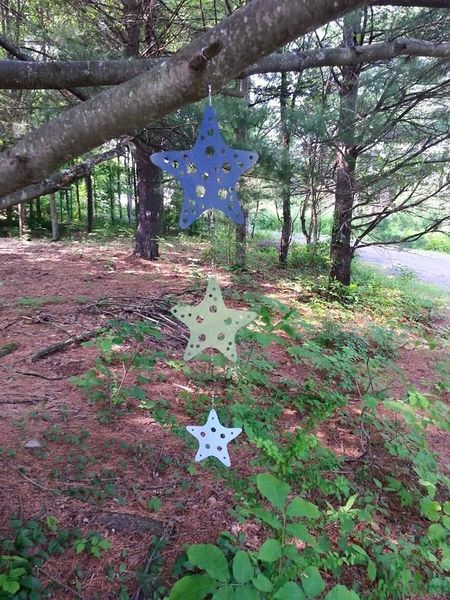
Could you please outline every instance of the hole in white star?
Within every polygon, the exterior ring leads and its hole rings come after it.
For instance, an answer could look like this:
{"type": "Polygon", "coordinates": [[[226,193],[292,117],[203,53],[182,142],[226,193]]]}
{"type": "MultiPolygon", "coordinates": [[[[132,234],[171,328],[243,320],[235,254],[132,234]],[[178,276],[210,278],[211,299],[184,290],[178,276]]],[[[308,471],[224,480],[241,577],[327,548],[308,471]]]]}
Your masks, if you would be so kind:
{"type": "Polygon", "coordinates": [[[218,451],[222,451],[223,448],[220,446],[218,446],[217,449],[218,451]]]}
{"type": "Polygon", "coordinates": [[[223,433],[221,434],[220,435],[221,439],[225,439],[225,434],[223,433]]]}
{"type": "Polygon", "coordinates": [[[210,444],[206,444],[205,446],[208,450],[209,449],[211,448],[210,444]]]}
{"type": "Polygon", "coordinates": [[[206,437],[206,433],[203,431],[201,432],[200,433],[201,438],[202,437],[206,437]]]}
{"type": "Polygon", "coordinates": [[[214,427],[212,428],[211,429],[211,430],[213,433],[216,432],[216,428],[214,427]]]}

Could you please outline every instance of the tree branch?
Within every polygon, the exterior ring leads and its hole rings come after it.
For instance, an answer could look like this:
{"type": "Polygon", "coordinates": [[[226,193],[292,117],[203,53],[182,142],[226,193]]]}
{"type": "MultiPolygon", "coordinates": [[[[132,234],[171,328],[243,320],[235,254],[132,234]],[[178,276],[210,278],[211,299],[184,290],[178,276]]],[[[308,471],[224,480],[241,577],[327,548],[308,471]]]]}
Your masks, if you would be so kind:
{"type": "Polygon", "coordinates": [[[0,196],[4,196],[41,180],[63,164],[111,139],[145,128],[149,123],[207,95],[209,83],[215,91],[264,56],[300,36],[367,3],[367,0],[334,0],[332,4],[326,0],[254,0],[241,8],[157,67],[119,86],[107,90],[83,103],[69,109],[53,120],[43,125],[0,154],[0,196]],[[224,47],[200,72],[190,68],[190,61],[205,48],[209,48],[219,38],[224,47]]]}
{"type": "Polygon", "coordinates": [[[412,7],[435,8],[439,8],[446,9],[450,8],[450,0],[376,0],[370,3],[373,6],[391,6],[412,7]]]}
{"type": "Polygon", "coordinates": [[[40,183],[29,186],[21,190],[0,198],[0,210],[16,205],[31,201],[33,199],[53,193],[81,178],[89,174],[94,166],[111,159],[119,155],[124,151],[126,144],[122,143],[117,145],[114,149],[105,152],[88,158],[86,161],[54,174],[40,183]]]}
{"type": "MultiPolygon", "coordinates": [[[[0,89],[66,89],[75,87],[104,86],[118,85],[159,66],[167,59],[158,58],[143,60],[25,62],[6,60],[0,61],[0,89]]],[[[276,53],[263,59],[242,73],[241,78],[254,74],[295,71],[299,72],[306,69],[325,66],[344,66],[388,60],[398,56],[419,56],[446,59],[450,59],[450,43],[436,43],[415,39],[399,38],[393,42],[378,43],[352,48],[323,48],[315,50],[295,53],[276,53]]],[[[204,52],[194,56],[190,67],[200,71],[212,57],[208,58],[204,52]]]]}
{"type": "MultiPolygon", "coordinates": [[[[0,36],[0,47],[4,48],[7,52],[18,59],[18,61],[26,61],[30,64],[42,64],[40,63],[36,63],[33,58],[25,53],[16,45],[12,41],[1,35],[0,36]]],[[[74,96],[81,101],[84,101],[88,99],[88,97],[82,90],[74,89],[76,88],[69,89],[69,86],[65,86],[59,89],[66,89],[74,96]]],[[[11,61],[17,66],[17,61],[11,61]]],[[[12,62],[10,61],[0,61],[3,62],[12,62]]],[[[0,76],[1,79],[1,73],[0,76]]]]}

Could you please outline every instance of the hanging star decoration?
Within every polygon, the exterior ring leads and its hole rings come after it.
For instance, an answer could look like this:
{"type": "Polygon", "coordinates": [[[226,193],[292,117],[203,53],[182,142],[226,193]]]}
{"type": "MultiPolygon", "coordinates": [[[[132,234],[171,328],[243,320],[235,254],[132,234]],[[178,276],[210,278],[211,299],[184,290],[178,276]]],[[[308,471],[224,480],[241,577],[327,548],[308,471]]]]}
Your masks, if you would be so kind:
{"type": "Polygon", "coordinates": [[[227,447],[228,443],[237,437],[242,432],[242,428],[227,428],[221,425],[215,409],[211,409],[206,423],[202,426],[190,426],[186,427],[187,431],[196,438],[199,443],[199,447],[195,457],[195,461],[199,462],[211,456],[215,457],[226,466],[230,467],[231,463],[227,447]]]}
{"type": "Polygon", "coordinates": [[[257,153],[234,149],[227,146],[221,135],[215,112],[212,106],[207,106],[194,147],[190,150],[159,152],[151,155],[150,160],[155,164],[175,177],[182,186],[184,195],[179,224],[182,229],[189,227],[201,214],[210,209],[218,209],[238,224],[242,224],[244,220],[243,212],[238,199],[236,188],[239,177],[251,167],[258,159],[257,153]]]}
{"type": "Polygon", "coordinates": [[[238,358],[236,348],[235,336],[238,330],[254,320],[257,316],[255,312],[230,309],[225,306],[220,288],[215,278],[209,278],[206,293],[204,298],[198,306],[178,305],[171,309],[172,314],[185,324],[190,329],[190,338],[184,354],[184,360],[189,361],[206,349],[211,348],[218,350],[232,362],[236,362],[238,358]]]}

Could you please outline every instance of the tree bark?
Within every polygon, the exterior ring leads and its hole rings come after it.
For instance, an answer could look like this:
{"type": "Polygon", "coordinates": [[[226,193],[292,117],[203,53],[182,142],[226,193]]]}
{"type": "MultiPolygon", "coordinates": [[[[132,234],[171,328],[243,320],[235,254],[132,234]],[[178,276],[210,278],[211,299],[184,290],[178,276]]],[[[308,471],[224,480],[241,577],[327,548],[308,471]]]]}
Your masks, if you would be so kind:
{"type": "Polygon", "coordinates": [[[139,131],[153,121],[207,95],[209,85],[216,91],[247,67],[253,64],[262,56],[273,51],[299,36],[367,3],[367,0],[335,0],[332,4],[327,0],[253,0],[221,22],[218,26],[209,30],[154,69],[116,87],[109,89],[70,109],[40,127],[0,154],[0,197],[40,181],[61,165],[113,138],[139,131]]]}
{"type": "Polygon", "coordinates": [[[163,224],[164,208],[162,186],[162,171],[149,160],[149,153],[139,145],[135,147],[133,153],[137,171],[138,203],[138,223],[136,232],[135,255],[148,260],[153,260],[159,258],[159,240],[163,233],[163,224]]]}
{"type": "Polygon", "coordinates": [[[55,194],[51,193],[49,197],[50,199],[50,208],[51,220],[52,236],[52,240],[55,241],[59,240],[60,235],[59,234],[59,228],[57,211],[55,199],[55,194]]]}
{"type": "MultiPolygon", "coordinates": [[[[352,252],[351,243],[351,226],[355,187],[355,172],[357,156],[357,151],[355,145],[355,128],[360,67],[354,66],[347,66],[342,68],[342,78],[340,84],[340,107],[337,138],[338,138],[335,171],[335,203],[331,242],[331,260],[330,281],[334,280],[344,285],[350,285],[352,252]]],[[[354,47],[361,31],[361,23],[362,11],[357,11],[344,17],[344,26],[343,31],[345,47],[354,47]]]]}
{"type": "Polygon", "coordinates": [[[281,138],[283,156],[281,164],[282,168],[281,194],[282,198],[282,227],[280,243],[279,260],[280,264],[284,266],[286,265],[290,245],[292,237],[293,226],[291,208],[291,175],[290,152],[290,146],[291,134],[288,113],[288,97],[289,99],[287,73],[282,73],[281,77],[280,100],[281,138]]]}

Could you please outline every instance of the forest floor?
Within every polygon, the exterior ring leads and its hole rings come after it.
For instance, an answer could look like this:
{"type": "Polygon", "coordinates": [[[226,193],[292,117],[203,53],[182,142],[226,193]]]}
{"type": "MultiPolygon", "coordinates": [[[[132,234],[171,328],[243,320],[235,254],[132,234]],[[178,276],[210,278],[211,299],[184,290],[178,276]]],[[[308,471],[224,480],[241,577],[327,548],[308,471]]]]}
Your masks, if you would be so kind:
{"type": "MultiPolygon", "coordinates": [[[[0,358],[0,530],[3,540],[14,539],[10,519],[21,520],[20,529],[32,520],[37,524],[30,546],[36,554],[52,539],[62,546],[34,568],[34,574],[57,591],[57,599],[164,598],[161,588],[174,578],[170,571],[186,543],[214,543],[222,531],[245,535],[244,548],[256,550],[264,537],[264,527],[255,520],[244,521],[233,509],[247,500],[249,478],[274,466],[247,432],[263,430],[257,420],[265,414],[241,403],[232,411],[229,380],[241,376],[218,362],[216,379],[209,381],[209,362],[195,361],[186,368],[182,360],[187,338],[185,327],[169,314],[174,303],[197,304],[203,298],[206,278],[212,271],[194,244],[165,245],[162,259],[152,263],[134,258],[126,244],[49,243],[0,240],[0,350],[9,344],[12,351],[0,358]],[[213,459],[194,464],[195,441],[182,432],[186,425],[203,423],[210,406],[209,396],[214,387],[221,419],[227,426],[242,424],[245,432],[230,444],[231,470],[215,463],[213,459]],[[161,340],[145,331],[142,339],[105,342],[93,334],[99,328],[107,328],[112,319],[153,325],[163,333],[161,340]],[[39,358],[36,352],[88,332],[93,336],[90,344],[75,343],[39,358]],[[66,547],[61,530],[81,530],[66,547]],[[110,542],[97,552],[91,532],[110,542]],[[140,370],[134,366],[136,355],[149,358],[140,370]],[[110,378],[107,393],[98,384],[99,378],[110,378]],[[155,552],[154,536],[165,541],[160,551],[155,552]],[[97,372],[89,380],[82,377],[97,364],[97,372]]],[[[391,351],[392,366],[383,375],[389,399],[402,399],[411,387],[446,406],[450,400],[448,384],[448,310],[443,309],[413,322],[400,314],[367,309],[367,304],[347,306],[322,300],[318,291],[279,269],[262,265],[241,276],[225,269],[214,269],[228,306],[244,309],[262,295],[271,312],[282,316],[282,306],[295,309],[300,322],[329,337],[323,353],[343,349],[348,338],[363,345],[367,331],[391,351]],[[400,340],[392,353],[393,338],[400,340]]],[[[355,385],[345,394],[347,403],[334,409],[314,427],[314,436],[340,462],[329,466],[349,482],[351,493],[364,475],[370,478],[364,485],[382,496],[390,510],[373,525],[375,530],[390,529],[392,536],[425,530],[429,524],[416,506],[404,507],[394,491],[377,490],[373,480],[384,482],[395,474],[405,489],[414,476],[405,456],[386,453],[383,434],[370,424],[360,427],[362,402],[355,385]]],[[[256,341],[243,335],[238,351],[253,368],[252,390],[261,386],[261,401],[266,403],[266,388],[282,390],[284,395],[278,406],[266,404],[266,427],[295,436],[314,403],[302,411],[285,400],[296,396],[310,375],[326,378],[316,355],[308,362],[293,359],[286,346],[288,334],[278,330],[282,343],[269,337],[267,326],[256,341]]],[[[430,423],[425,434],[441,473],[449,476],[450,452],[448,433],[430,423]]],[[[341,580],[350,587],[359,578],[361,595],[368,584],[363,573],[354,569],[341,580]]],[[[311,485],[307,496],[320,504],[319,492],[311,485]]],[[[347,483],[340,492],[345,505],[347,483]]],[[[295,487],[295,467],[289,482],[295,487]]],[[[322,391],[311,394],[320,400],[322,391]]]]}

